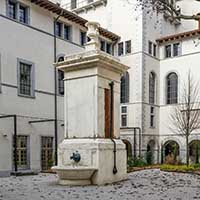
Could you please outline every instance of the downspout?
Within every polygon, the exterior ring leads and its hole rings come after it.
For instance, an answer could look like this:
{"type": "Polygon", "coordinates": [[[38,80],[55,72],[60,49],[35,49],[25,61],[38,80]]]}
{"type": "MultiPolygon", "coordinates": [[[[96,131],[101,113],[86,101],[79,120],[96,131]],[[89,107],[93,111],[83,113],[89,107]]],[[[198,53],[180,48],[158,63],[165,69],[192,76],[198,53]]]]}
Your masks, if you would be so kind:
{"type": "Polygon", "coordinates": [[[113,113],[114,93],[113,89],[114,85],[114,82],[113,81],[109,84],[110,88],[110,92],[111,96],[110,101],[110,138],[114,145],[114,151],[113,149],[114,159],[113,174],[116,174],[118,171],[116,165],[116,143],[114,139],[113,138],[113,133],[112,135],[113,131],[113,113]]]}
{"type": "Polygon", "coordinates": [[[13,118],[14,128],[13,126],[14,130],[14,136],[13,138],[14,142],[13,140],[14,146],[14,168],[16,173],[18,171],[17,160],[17,116],[15,115],[2,115],[4,116],[0,116],[0,119],[11,118],[13,118]]]}
{"type": "MultiPolygon", "coordinates": [[[[54,92],[55,90],[54,97],[54,116],[55,120],[54,125],[54,129],[55,145],[55,156],[54,154],[55,160],[55,165],[57,165],[57,155],[58,139],[58,129],[57,120],[58,122],[57,115],[57,71],[55,67],[54,69],[54,92]]],[[[62,9],[60,14],[54,19],[54,63],[58,62],[57,61],[57,48],[56,31],[56,24],[59,19],[62,15],[63,13],[63,9],[62,9]]]]}

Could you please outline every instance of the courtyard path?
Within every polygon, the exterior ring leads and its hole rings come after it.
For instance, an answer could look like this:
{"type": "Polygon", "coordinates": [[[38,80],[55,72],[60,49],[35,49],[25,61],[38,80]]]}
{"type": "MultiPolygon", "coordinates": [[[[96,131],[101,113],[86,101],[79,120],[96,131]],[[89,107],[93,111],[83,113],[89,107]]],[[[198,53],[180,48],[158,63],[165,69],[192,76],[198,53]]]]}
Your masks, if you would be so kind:
{"type": "Polygon", "coordinates": [[[185,174],[172,173],[162,172],[157,169],[152,170],[147,170],[131,173],[128,175],[128,180],[118,183],[110,185],[102,186],[73,187],[61,186],[56,184],[57,176],[52,174],[40,174],[36,176],[13,177],[5,178],[0,178],[0,200],[73,200],[77,199],[84,200],[191,200],[193,199],[200,200],[200,176],[185,174]]]}

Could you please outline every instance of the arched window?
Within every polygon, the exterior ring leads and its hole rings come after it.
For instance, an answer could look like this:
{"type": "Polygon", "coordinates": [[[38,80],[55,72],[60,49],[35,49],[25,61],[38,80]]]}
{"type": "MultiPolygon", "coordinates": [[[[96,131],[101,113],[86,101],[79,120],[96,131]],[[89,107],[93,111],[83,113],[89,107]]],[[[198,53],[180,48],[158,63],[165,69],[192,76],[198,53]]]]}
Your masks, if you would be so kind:
{"type": "Polygon", "coordinates": [[[57,61],[59,62],[63,62],[64,60],[64,56],[59,56],[61,57],[58,57],[57,61]]]}
{"type": "Polygon", "coordinates": [[[129,73],[127,72],[122,76],[121,81],[121,103],[128,103],[129,101],[129,73]]]}
{"type": "Polygon", "coordinates": [[[151,104],[155,104],[155,99],[156,85],[156,78],[155,73],[151,72],[149,75],[149,103],[151,104]]]}
{"type": "Polygon", "coordinates": [[[178,79],[177,74],[173,72],[174,73],[170,73],[167,77],[167,104],[172,104],[177,103],[178,93],[178,79]]]}

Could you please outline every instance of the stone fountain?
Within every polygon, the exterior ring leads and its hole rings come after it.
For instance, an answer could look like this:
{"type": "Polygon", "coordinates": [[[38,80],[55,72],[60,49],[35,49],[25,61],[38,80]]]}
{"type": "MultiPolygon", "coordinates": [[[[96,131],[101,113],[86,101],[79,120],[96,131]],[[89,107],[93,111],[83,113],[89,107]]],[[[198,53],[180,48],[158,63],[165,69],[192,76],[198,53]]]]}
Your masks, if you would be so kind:
{"type": "Polygon", "coordinates": [[[128,68],[112,56],[104,52],[100,51],[99,38],[99,24],[95,22],[88,22],[86,25],[88,28],[87,36],[91,39],[85,46],[86,50],[84,53],[66,56],[63,62],[56,64],[57,69],[64,71],[65,91],[64,102],[65,124],[65,138],[58,148],[58,165],[51,168],[58,173],[59,179],[59,184],[66,185],[83,185],[94,184],[99,185],[116,182],[126,179],[127,175],[127,157],[125,145],[120,138],[120,80],[121,76],[128,68]]]}

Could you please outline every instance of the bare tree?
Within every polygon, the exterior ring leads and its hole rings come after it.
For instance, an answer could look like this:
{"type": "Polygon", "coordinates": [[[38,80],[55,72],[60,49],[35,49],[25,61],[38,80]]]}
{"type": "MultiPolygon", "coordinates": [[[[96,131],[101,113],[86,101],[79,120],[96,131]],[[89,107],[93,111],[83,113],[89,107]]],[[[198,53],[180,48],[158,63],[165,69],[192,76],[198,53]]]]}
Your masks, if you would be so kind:
{"type": "MultiPolygon", "coordinates": [[[[178,20],[182,19],[189,20],[200,20],[200,13],[195,13],[191,15],[189,15],[182,13],[180,8],[177,6],[176,1],[178,0],[137,0],[137,7],[142,7],[142,9],[150,10],[153,9],[153,10],[158,12],[159,13],[165,13],[167,12],[171,17],[174,20],[178,19],[178,20]]],[[[196,1],[200,2],[200,0],[193,0],[196,1]]],[[[130,3],[130,0],[126,0],[129,1],[130,3]]]]}
{"type": "Polygon", "coordinates": [[[180,103],[174,106],[174,109],[170,116],[170,119],[172,123],[172,125],[170,128],[172,131],[184,137],[185,137],[186,145],[186,159],[187,167],[189,164],[189,136],[194,132],[200,129],[200,108],[199,87],[199,83],[194,81],[190,71],[189,71],[188,75],[187,80],[188,81],[184,82],[182,92],[179,99],[180,103]]]}

